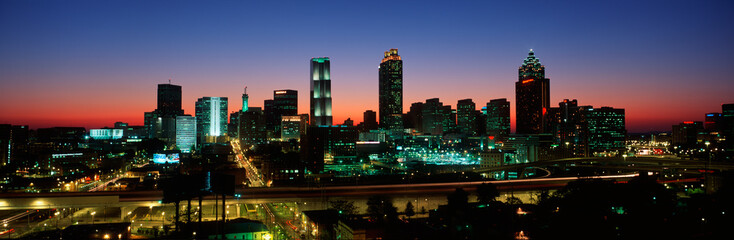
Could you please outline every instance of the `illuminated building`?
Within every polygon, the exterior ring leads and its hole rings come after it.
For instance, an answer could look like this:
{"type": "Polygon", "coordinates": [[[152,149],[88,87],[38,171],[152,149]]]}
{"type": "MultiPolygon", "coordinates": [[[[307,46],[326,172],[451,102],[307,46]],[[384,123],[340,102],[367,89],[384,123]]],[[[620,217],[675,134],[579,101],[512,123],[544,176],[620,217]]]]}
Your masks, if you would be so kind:
{"type": "Polygon", "coordinates": [[[545,77],[545,68],[535,56],[531,48],[528,56],[519,68],[519,79],[516,83],[516,132],[519,134],[535,134],[548,132],[543,128],[546,126],[545,119],[545,115],[550,105],[549,79],[545,77]]]}
{"type": "Polygon", "coordinates": [[[281,116],[281,132],[280,130],[281,135],[280,138],[284,141],[288,140],[293,139],[299,140],[301,136],[301,116],[295,115],[297,116],[281,116]]]}
{"type": "Polygon", "coordinates": [[[332,108],[331,89],[330,66],[330,61],[328,57],[323,57],[321,58],[312,58],[310,62],[310,107],[311,125],[316,126],[332,126],[332,108]]]}
{"type": "Polygon", "coordinates": [[[494,99],[487,103],[486,108],[486,132],[487,136],[492,136],[499,140],[504,140],[509,136],[510,132],[510,103],[504,98],[500,99],[494,99]]]}
{"type": "Polygon", "coordinates": [[[378,127],[378,123],[376,117],[376,112],[375,112],[371,110],[366,110],[363,115],[363,131],[376,130],[378,127]]]}
{"type": "Polygon", "coordinates": [[[455,118],[452,118],[453,113],[450,105],[444,105],[437,97],[432,99],[427,99],[423,106],[422,113],[422,117],[423,133],[434,135],[442,135],[449,132],[453,131],[456,125],[455,118]]]}
{"type": "Polygon", "coordinates": [[[554,135],[554,140],[556,145],[562,147],[566,153],[563,157],[580,156],[588,156],[586,145],[587,145],[587,126],[584,117],[583,119],[581,109],[590,109],[590,106],[583,107],[579,107],[577,99],[571,100],[565,99],[561,102],[559,102],[559,107],[549,109],[546,115],[547,130],[554,135]]]}
{"type": "Polygon", "coordinates": [[[29,127],[26,125],[20,125],[0,124],[0,165],[3,166],[22,160],[27,152],[29,147],[29,127]]]}
{"type": "Polygon", "coordinates": [[[89,137],[95,140],[117,140],[122,138],[123,136],[123,129],[115,129],[106,128],[102,129],[90,129],[89,132],[89,137]]]}
{"type": "Polygon", "coordinates": [[[182,86],[174,85],[170,84],[158,84],[157,93],[157,109],[151,112],[146,112],[144,115],[144,121],[146,129],[147,129],[149,138],[157,138],[165,142],[170,146],[175,140],[175,120],[176,116],[183,115],[182,103],[182,86]]]}
{"type": "Polygon", "coordinates": [[[358,131],[356,127],[338,126],[312,126],[308,128],[307,139],[302,150],[304,150],[307,158],[306,161],[308,170],[314,173],[319,173],[323,171],[326,165],[331,165],[352,164],[356,158],[356,143],[359,136],[358,131]]]}
{"type": "Polygon", "coordinates": [[[176,116],[176,147],[184,153],[188,153],[192,150],[196,148],[196,133],[197,135],[196,126],[196,118],[189,115],[183,116],[176,116]]]}
{"type": "Polygon", "coordinates": [[[398,49],[391,49],[384,53],[384,57],[380,64],[379,69],[379,124],[382,129],[398,130],[403,128],[402,114],[403,112],[402,106],[403,102],[403,66],[401,58],[398,54],[398,49]]]}
{"type": "Polygon", "coordinates": [[[721,122],[721,126],[719,127],[721,134],[725,139],[723,148],[731,154],[734,150],[734,103],[728,104],[722,104],[721,122]]]}
{"type": "Polygon", "coordinates": [[[672,125],[672,145],[677,146],[692,147],[696,145],[697,141],[697,137],[699,132],[703,131],[703,123],[699,121],[687,121],[681,123],[677,125],[672,125]]]}
{"type": "Polygon", "coordinates": [[[238,127],[239,132],[238,136],[240,140],[241,145],[246,146],[267,143],[267,130],[265,120],[265,116],[261,108],[257,107],[250,107],[247,112],[243,112],[240,116],[239,129],[238,127]]]}
{"type": "Polygon", "coordinates": [[[297,91],[293,90],[275,90],[273,96],[273,100],[266,100],[268,101],[265,106],[265,113],[267,121],[266,124],[269,130],[273,132],[273,138],[277,138],[280,137],[281,123],[281,116],[294,116],[298,114],[297,103],[298,105],[298,95],[297,91]]]}
{"type": "Polygon", "coordinates": [[[242,107],[241,111],[244,112],[246,112],[248,110],[249,104],[249,96],[246,91],[247,91],[247,87],[245,85],[244,92],[242,95],[242,107]]]}
{"type": "Polygon", "coordinates": [[[626,148],[625,144],[627,134],[625,122],[625,109],[606,107],[597,108],[585,107],[581,109],[581,114],[587,130],[586,134],[588,138],[587,149],[588,147],[588,154],[615,151],[624,151],[626,148]]]}
{"type": "Polygon", "coordinates": [[[476,134],[477,115],[480,113],[476,109],[476,104],[470,99],[464,99],[458,101],[457,105],[456,114],[456,122],[458,132],[469,136],[477,135],[476,134]]]}
{"type": "Polygon", "coordinates": [[[707,131],[719,131],[719,127],[721,123],[722,115],[721,113],[708,113],[705,115],[704,128],[707,131]]]}
{"type": "Polygon", "coordinates": [[[228,107],[228,99],[225,97],[203,97],[198,99],[195,105],[195,111],[197,136],[200,142],[211,142],[218,137],[226,135],[228,118],[227,119],[228,107]]]}

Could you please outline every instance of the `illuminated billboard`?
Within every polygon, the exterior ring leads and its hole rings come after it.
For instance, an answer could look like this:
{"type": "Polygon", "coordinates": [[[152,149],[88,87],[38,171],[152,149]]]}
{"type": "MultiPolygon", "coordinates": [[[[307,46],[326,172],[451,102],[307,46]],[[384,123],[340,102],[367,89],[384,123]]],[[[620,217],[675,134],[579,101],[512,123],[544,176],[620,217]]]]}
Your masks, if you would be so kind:
{"type": "Polygon", "coordinates": [[[180,158],[179,157],[179,153],[170,153],[168,154],[154,154],[153,157],[153,162],[156,163],[160,164],[171,163],[178,163],[180,158]]]}

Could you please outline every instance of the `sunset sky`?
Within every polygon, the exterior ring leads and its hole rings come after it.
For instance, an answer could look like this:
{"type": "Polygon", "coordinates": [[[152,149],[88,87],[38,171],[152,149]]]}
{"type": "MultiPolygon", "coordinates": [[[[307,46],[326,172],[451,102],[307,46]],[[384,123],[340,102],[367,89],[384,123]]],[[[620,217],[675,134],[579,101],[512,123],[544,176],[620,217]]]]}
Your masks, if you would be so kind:
{"type": "Polygon", "coordinates": [[[731,76],[734,53],[734,1],[527,1],[499,4],[488,1],[201,1],[0,1],[0,123],[23,124],[34,128],[62,126],[104,127],[119,121],[142,126],[144,112],[156,108],[156,84],[169,82],[183,86],[183,104],[185,112],[193,115],[195,99],[205,96],[229,97],[229,112],[241,109],[242,88],[247,84],[251,106],[261,107],[277,88],[299,90],[299,113],[309,113],[309,58],[327,56],[331,58],[334,123],[340,123],[349,117],[361,123],[364,110],[378,110],[378,67],[384,51],[397,47],[404,63],[404,112],[414,102],[436,97],[454,107],[459,99],[471,98],[480,106],[495,98],[507,98],[515,111],[514,85],[519,67],[531,47],[545,66],[550,82],[552,107],[565,98],[578,100],[580,105],[607,106],[626,109],[627,128],[630,132],[669,131],[672,124],[684,121],[702,121],[705,113],[721,111],[721,103],[734,103],[734,80],[731,76]]]}

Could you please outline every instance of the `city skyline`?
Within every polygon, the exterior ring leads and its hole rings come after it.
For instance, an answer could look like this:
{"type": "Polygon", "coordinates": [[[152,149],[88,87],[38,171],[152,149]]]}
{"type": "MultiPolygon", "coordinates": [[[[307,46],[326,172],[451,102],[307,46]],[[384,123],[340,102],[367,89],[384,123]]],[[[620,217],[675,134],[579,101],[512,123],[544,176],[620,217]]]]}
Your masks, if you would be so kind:
{"type": "MultiPolygon", "coordinates": [[[[734,37],[733,30],[725,27],[731,16],[716,13],[732,3],[725,2],[687,4],[672,2],[663,6],[647,3],[628,9],[592,3],[579,4],[574,11],[607,7],[628,13],[631,20],[610,21],[617,15],[609,12],[588,15],[580,13],[564,17],[553,17],[538,26],[542,38],[500,37],[515,32],[507,29],[520,24],[521,11],[499,12],[512,6],[496,5],[488,15],[472,8],[487,6],[474,3],[452,6],[451,10],[465,10],[466,18],[440,23],[453,18],[451,14],[431,16],[445,6],[433,3],[414,10],[407,4],[396,4],[395,8],[407,12],[396,20],[406,21],[404,30],[391,39],[361,38],[380,28],[368,18],[378,7],[338,4],[342,10],[324,9],[335,20],[326,26],[343,32],[321,43],[307,39],[312,36],[304,25],[291,22],[300,15],[285,17],[297,9],[274,10],[274,6],[234,5],[207,6],[208,10],[230,7],[234,10],[220,12],[222,19],[212,17],[211,13],[201,13],[208,25],[219,26],[209,30],[183,17],[196,10],[184,4],[173,11],[154,18],[156,11],[168,7],[161,3],[135,14],[131,13],[130,5],[101,8],[100,12],[80,14],[85,6],[59,6],[53,3],[36,6],[32,3],[3,2],[0,31],[14,34],[0,41],[1,123],[28,125],[32,128],[63,126],[104,127],[120,121],[143,125],[143,112],[155,108],[155,86],[172,78],[173,84],[182,86],[182,107],[186,114],[194,114],[194,101],[203,96],[219,96],[238,99],[245,84],[249,87],[250,105],[257,108],[276,89],[298,89],[301,114],[308,107],[307,62],[310,57],[327,56],[332,60],[334,124],[349,118],[359,120],[365,110],[378,110],[378,75],[375,70],[385,49],[398,48],[405,59],[403,113],[413,103],[436,97],[455,108],[458,100],[470,98],[480,106],[492,99],[507,98],[513,105],[516,70],[529,49],[535,49],[553,83],[550,100],[551,105],[566,99],[577,99],[585,104],[626,109],[628,132],[669,131],[672,125],[685,121],[702,121],[705,113],[719,111],[721,104],[734,101],[729,91],[734,84],[720,74],[732,50],[722,47],[734,37]],[[599,25],[602,30],[574,31],[561,26],[574,22],[574,27],[599,25]],[[141,27],[139,21],[166,16],[172,20],[141,27]],[[273,28],[261,28],[252,23],[277,19],[273,28]],[[235,9],[249,12],[259,8],[268,10],[246,17],[235,9]],[[294,40],[279,40],[304,33],[304,44],[294,40]],[[125,35],[149,37],[150,42],[136,41],[125,35]],[[261,40],[250,40],[252,31],[263,33],[261,40]],[[176,28],[175,21],[186,23],[193,29],[176,28]],[[120,34],[105,30],[108,25],[121,30],[120,34]],[[204,31],[210,37],[188,38],[204,31]],[[236,31],[223,25],[247,26],[236,31]],[[663,13],[648,11],[662,6],[663,13]],[[113,40],[119,35],[130,41],[113,40]],[[411,17],[427,22],[409,21],[411,17]],[[589,20],[584,23],[575,23],[580,19],[589,20]],[[256,16],[264,19],[250,22],[256,16]]],[[[240,103],[232,103],[227,112],[241,109],[240,103]]],[[[551,6],[558,15],[563,15],[562,6],[551,6]]],[[[545,6],[537,4],[529,10],[545,6]]],[[[320,6],[305,6],[312,10],[320,6]]]]}

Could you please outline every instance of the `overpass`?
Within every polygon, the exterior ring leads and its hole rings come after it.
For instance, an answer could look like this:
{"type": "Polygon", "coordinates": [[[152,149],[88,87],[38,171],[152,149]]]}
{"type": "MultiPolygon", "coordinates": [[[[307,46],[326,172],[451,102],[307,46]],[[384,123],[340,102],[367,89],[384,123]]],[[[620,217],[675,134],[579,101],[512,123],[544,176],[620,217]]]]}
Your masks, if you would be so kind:
{"type": "Polygon", "coordinates": [[[528,163],[488,167],[475,169],[474,172],[482,173],[502,171],[520,170],[530,167],[539,167],[564,164],[599,163],[607,166],[594,166],[602,168],[607,167],[617,169],[652,171],[659,171],[662,169],[700,169],[723,170],[734,170],[734,165],[730,164],[713,162],[709,164],[704,160],[692,160],[682,159],[675,157],[669,157],[647,156],[645,157],[628,157],[624,158],[620,157],[613,158],[605,157],[589,157],[567,158],[541,161],[528,163]]]}
{"type": "MultiPolygon", "coordinates": [[[[567,177],[485,181],[434,183],[424,183],[377,185],[355,186],[303,187],[244,188],[235,190],[242,197],[228,201],[234,200],[241,203],[255,203],[300,201],[304,199],[320,199],[335,197],[367,198],[374,195],[444,195],[452,192],[457,188],[472,189],[483,183],[494,183],[500,191],[513,191],[551,189],[561,188],[571,181],[590,178],[613,179],[624,181],[636,176],[637,174],[600,176],[590,177],[567,177]]],[[[67,192],[45,193],[6,193],[0,200],[0,210],[27,209],[69,208],[97,207],[146,206],[158,205],[163,196],[163,192],[158,190],[150,191],[98,192],[67,192]]],[[[202,198],[208,201],[214,200],[215,196],[209,195],[202,198]]]]}

